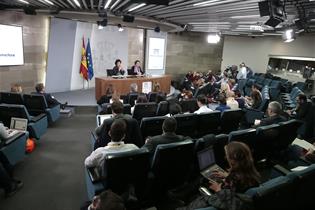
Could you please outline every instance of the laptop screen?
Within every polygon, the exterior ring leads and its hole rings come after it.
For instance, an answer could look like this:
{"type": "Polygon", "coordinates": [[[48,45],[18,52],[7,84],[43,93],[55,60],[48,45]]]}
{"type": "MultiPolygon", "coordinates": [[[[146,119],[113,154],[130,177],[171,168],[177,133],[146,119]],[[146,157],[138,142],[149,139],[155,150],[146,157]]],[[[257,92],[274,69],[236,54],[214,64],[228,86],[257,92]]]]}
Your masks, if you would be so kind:
{"type": "Polygon", "coordinates": [[[16,118],[12,117],[11,119],[10,128],[11,129],[22,131],[26,131],[27,129],[27,119],[20,118],[16,118]]]}
{"type": "Polygon", "coordinates": [[[97,126],[100,127],[98,126],[102,125],[103,121],[112,117],[112,114],[107,114],[105,115],[97,115],[97,126]]]}
{"type": "Polygon", "coordinates": [[[209,147],[199,152],[198,153],[198,158],[199,166],[200,170],[203,170],[212,165],[215,164],[215,159],[214,152],[212,147],[209,147]]]}

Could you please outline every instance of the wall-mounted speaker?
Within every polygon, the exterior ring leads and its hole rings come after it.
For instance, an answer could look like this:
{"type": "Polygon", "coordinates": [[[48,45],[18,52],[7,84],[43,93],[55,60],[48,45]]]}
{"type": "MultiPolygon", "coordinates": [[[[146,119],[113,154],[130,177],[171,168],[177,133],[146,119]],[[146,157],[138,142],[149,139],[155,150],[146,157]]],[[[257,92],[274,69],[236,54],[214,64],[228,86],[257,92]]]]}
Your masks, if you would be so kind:
{"type": "Polygon", "coordinates": [[[24,7],[23,9],[25,14],[30,15],[36,15],[37,14],[35,8],[31,7],[24,7]]]}
{"type": "Polygon", "coordinates": [[[262,2],[258,2],[259,9],[260,15],[261,17],[266,16],[270,16],[270,11],[269,2],[267,1],[260,1],[262,2]]]}
{"type": "Polygon", "coordinates": [[[135,18],[134,16],[126,15],[123,16],[123,21],[126,22],[134,22],[135,18]]]}

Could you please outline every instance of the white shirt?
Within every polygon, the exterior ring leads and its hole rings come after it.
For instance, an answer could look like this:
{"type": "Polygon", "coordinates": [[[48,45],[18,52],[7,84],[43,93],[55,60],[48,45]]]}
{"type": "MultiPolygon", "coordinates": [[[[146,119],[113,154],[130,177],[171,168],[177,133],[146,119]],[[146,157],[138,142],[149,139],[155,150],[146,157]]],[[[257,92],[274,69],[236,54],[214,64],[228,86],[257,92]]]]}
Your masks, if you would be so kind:
{"type": "Polygon", "coordinates": [[[239,107],[239,105],[237,101],[233,98],[227,98],[227,102],[226,100],[227,104],[227,106],[228,106],[233,110],[240,108],[239,107]]]}
{"type": "Polygon", "coordinates": [[[108,154],[124,152],[134,150],[139,149],[136,145],[132,144],[126,144],[122,141],[118,142],[109,142],[107,146],[98,148],[89,155],[85,160],[85,166],[90,167],[99,167],[100,169],[102,168],[104,164],[105,156],[108,154]]]}
{"type": "Polygon", "coordinates": [[[237,75],[237,79],[246,79],[247,74],[247,70],[246,67],[242,67],[242,69],[241,67],[237,75]]]}
{"type": "Polygon", "coordinates": [[[194,112],[194,113],[199,114],[203,113],[212,112],[213,110],[209,108],[205,105],[204,105],[199,108],[199,109],[194,112]]]}
{"type": "Polygon", "coordinates": [[[0,123],[0,139],[7,139],[9,136],[7,128],[2,124],[4,123],[0,123]]]}

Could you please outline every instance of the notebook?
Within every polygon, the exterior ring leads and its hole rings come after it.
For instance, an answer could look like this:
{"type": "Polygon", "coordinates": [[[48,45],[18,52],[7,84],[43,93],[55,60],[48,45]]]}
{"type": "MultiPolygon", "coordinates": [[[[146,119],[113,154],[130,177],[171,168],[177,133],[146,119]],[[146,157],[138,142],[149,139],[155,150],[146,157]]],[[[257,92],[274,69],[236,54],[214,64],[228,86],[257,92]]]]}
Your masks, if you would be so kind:
{"type": "Polygon", "coordinates": [[[207,179],[211,182],[215,182],[222,183],[223,179],[216,176],[214,176],[213,172],[216,171],[226,173],[221,167],[217,165],[215,161],[215,157],[214,152],[212,147],[209,147],[205,149],[199,152],[198,151],[197,157],[198,155],[198,161],[201,175],[207,179]]]}
{"type": "Polygon", "coordinates": [[[28,120],[23,118],[17,118],[13,117],[11,118],[10,129],[21,131],[25,131],[27,130],[27,126],[28,120]]]}

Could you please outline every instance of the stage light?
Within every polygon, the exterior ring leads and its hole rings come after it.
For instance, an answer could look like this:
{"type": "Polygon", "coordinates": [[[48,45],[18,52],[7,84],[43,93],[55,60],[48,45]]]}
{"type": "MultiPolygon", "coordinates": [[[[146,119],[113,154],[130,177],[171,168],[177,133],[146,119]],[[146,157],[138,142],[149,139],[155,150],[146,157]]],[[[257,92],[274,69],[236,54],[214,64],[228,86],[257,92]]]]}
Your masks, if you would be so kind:
{"type": "Polygon", "coordinates": [[[160,32],[160,27],[158,26],[157,25],[154,29],[155,32],[158,33],[160,32]]]}
{"type": "Polygon", "coordinates": [[[207,38],[207,42],[211,44],[217,44],[220,40],[220,36],[217,34],[209,34],[207,38]]]}
{"type": "Polygon", "coordinates": [[[285,43],[286,42],[288,43],[294,41],[295,39],[295,31],[292,29],[288,29],[284,31],[282,37],[285,43]]]}
{"type": "Polygon", "coordinates": [[[116,25],[118,26],[118,30],[119,32],[123,32],[124,30],[124,29],[121,24],[116,25]]]}

